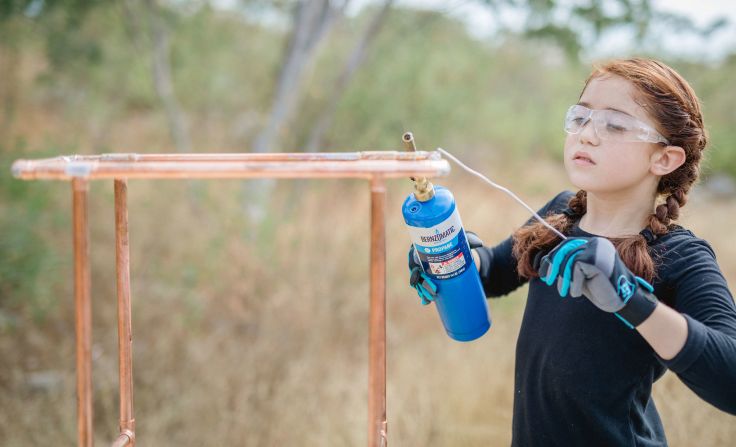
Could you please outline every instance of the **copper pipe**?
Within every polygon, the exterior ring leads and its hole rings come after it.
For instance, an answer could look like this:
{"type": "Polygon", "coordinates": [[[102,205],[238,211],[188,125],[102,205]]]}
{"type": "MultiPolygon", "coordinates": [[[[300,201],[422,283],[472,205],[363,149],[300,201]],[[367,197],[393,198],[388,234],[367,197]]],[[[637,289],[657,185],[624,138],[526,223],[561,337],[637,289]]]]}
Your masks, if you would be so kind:
{"type": "Polygon", "coordinates": [[[50,179],[67,180],[75,178],[97,179],[102,178],[300,178],[370,178],[377,173],[387,178],[415,176],[429,177],[449,174],[450,167],[448,162],[442,159],[438,152],[420,152],[414,153],[385,151],[381,152],[303,154],[232,154],[229,158],[222,154],[158,154],[134,157],[130,154],[116,154],[122,157],[100,156],[78,156],[36,160],[16,160],[12,166],[13,176],[23,179],[50,179]]]}
{"type": "Polygon", "coordinates": [[[117,439],[111,444],[111,447],[118,447],[133,446],[135,438],[132,432],[126,430],[125,432],[121,433],[117,439]]]}
{"type": "Polygon", "coordinates": [[[87,161],[130,161],[139,162],[162,161],[336,161],[375,160],[416,160],[439,159],[441,155],[437,152],[417,151],[415,149],[407,151],[390,151],[386,150],[350,152],[314,152],[306,153],[302,152],[284,153],[161,153],[157,154],[135,153],[111,153],[92,155],[70,155],[34,160],[40,163],[45,163],[87,161]]]}
{"type": "Polygon", "coordinates": [[[386,190],[383,178],[375,175],[370,181],[371,199],[371,238],[370,261],[370,304],[369,327],[369,403],[368,407],[369,421],[368,443],[369,447],[385,447],[387,443],[386,390],[386,314],[385,310],[386,302],[386,268],[385,264],[386,254],[385,220],[386,190]]]}
{"type": "Polygon", "coordinates": [[[118,331],[120,422],[121,437],[125,436],[130,441],[124,445],[135,445],[135,423],[133,407],[132,352],[132,320],[130,278],[130,266],[127,197],[127,179],[114,179],[115,212],[116,254],[117,286],[118,331]]]}
{"type": "Polygon", "coordinates": [[[80,447],[93,447],[92,412],[91,350],[91,302],[90,298],[91,282],[89,256],[89,235],[87,215],[87,199],[89,187],[88,181],[75,178],[72,182],[74,269],[76,353],[77,388],[77,413],[78,441],[80,447]]]}

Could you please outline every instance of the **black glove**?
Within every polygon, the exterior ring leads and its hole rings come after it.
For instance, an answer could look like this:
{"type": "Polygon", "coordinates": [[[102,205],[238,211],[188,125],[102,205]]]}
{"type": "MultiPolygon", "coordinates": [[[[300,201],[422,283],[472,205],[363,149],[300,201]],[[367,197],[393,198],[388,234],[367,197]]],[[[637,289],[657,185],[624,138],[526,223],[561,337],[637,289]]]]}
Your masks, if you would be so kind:
{"type": "Polygon", "coordinates": [[[476,233],[475,233],[471,231],[466,231],[465,233],[467,237],[469,245],[469,248],[473,249],[478,248],[483,246],[483,242],[476,233]]]}
{"type": "Polygon", "coordinates": [[[538,272],[542,281],[551,286],[556,282],[558,292],[563,299],[568,293],[575,298],[584,295],[595,305],[602,310],[614,314],[630,328],[636,327],[649,317],[656,307],[658,300],[652,293],[654,288],[645,280],[637,276],[626,267],[610,241],[600,237],[577,237],[566,239],[541,259],[537,256],[535,261],[539,262],[538,272]]]}

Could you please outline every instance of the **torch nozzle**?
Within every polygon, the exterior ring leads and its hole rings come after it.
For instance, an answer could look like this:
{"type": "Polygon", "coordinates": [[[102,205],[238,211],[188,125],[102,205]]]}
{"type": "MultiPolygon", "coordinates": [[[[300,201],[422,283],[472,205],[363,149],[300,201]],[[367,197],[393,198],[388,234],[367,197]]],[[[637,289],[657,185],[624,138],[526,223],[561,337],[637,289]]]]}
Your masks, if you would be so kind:
{"type": "MultiPolygon", "coordinates": [[[[434,197],[434,189],[432,183],[425,177],[409,177],[414,183],[415,194],[416,199],[424,203],[434,197]]],[[[413,135],[411,132],[405,132],[402,137],[402,142],[406,150],[409,151],[416,152],[417,151],[413,135]]]]}

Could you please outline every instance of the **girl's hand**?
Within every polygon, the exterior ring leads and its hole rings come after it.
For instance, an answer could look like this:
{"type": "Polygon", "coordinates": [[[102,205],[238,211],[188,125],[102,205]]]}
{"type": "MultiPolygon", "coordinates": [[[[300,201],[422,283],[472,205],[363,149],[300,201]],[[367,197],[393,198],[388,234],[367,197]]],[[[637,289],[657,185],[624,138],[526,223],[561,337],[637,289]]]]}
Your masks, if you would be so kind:
{"type": "Polygon", "coordinates": [[[541,259],[538,270],[541,280],[551,286],[556,280],[558,293],[564,298],[568,293],[575,298],[584,295],[595,305],[602,310],[613,313],[632,329],[640,324],[650,316],[657,304],[657,298],[652,294],[653,288],[648,282],[632,273],[624,264],[610,240],[600,237],[578,237],[566,239],[541,259]]]}

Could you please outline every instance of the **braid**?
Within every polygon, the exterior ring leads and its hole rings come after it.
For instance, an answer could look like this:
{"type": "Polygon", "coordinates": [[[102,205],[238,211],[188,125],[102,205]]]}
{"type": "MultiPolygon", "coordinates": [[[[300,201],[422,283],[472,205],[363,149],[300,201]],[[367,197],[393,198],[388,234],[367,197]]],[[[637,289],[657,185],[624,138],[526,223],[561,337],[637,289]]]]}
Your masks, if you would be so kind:
{"type": "Polygon", "coordinates": [[[683,187],[676,189],[666,197],[664,202],[656,207],[655,213],[650,216],[648,222],[648,226],[655,235],[661,235],[666,234],[673,220],[678,220],[680,213],[680,208],[687,203],[687,195],[683,187]]]}
{"type": "Polygon", "coordinates": [[[587,209],[587,192],[584,190],[579,190],[574,197],[571,198],[568,204],[568,206],[573,213],[575,217],[582,217],[586,213],[587,209]]]}
{"type": "MultiPolygon", "coordinates": [[[[536,221],[518,229],[512,236],[513,240],[512,253],[513,257],[517,259],[517,269],[519,276],[526,278],[539,277],[538,273],[534,265],[534,261],[538,256],[546,253],[560,243],[560,237],[554,232],[550,230],[540,222],[536,221]]],[[[576,221],[585,213],[586,205],[586,194],[585,190],[579,190],[576,195],[569,200],[567,208],[561,212],[556,213],[552,211],[543,216],[544,220],[562,234],[568,234],[576,221]]]]}

